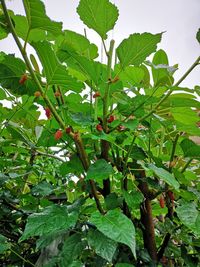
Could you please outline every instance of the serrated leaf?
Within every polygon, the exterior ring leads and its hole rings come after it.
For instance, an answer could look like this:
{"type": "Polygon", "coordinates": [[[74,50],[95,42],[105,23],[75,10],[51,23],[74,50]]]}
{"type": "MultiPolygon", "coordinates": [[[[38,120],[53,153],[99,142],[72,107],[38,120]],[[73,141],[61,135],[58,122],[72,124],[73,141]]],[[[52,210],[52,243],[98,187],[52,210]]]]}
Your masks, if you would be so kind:
{"type": "Polygon", "coordinates": [[[20,241],[22,241],[30,237],[36,236],[40,236],[49,234],[54,233],[58,231],[66,229],[66,230],[74,226],[77,220],[78,216],[76,212],[68,214],[67,207],[65,206],[52,205],[45,208],[42,212],[36,213],[35,213],[29,216],[27,222],[24,232],[21,238],[20,237],[20,241]]]}
{"type": "Polygon", "coordinates": [[[185,158],[186,157],[195,158],[200,158],[200,146],[196,144],[191,140],[187,139],[184,139],[180,144],[181,147],[184,153],[185,158]]]}
{"type": "Polygon", "coordinates": [[[97,182],[99,182],[103,180],[108,178],[111,173],[112,175],[113,170],[111,165],[106,161],[103,159],[98,159],[94,164],[90,165],[89,169],[88,170],[86,179],[89,180],[93,180],[97,182]]]}
{"type": "Polygon", "coordinates": [[[24,0],[23,2],[26,13],[27,18],[30,29],[36,29],[36,28],[44,30],[50,32],[56,36],[61,34],[62,32],[62,23],[53,21],[46,15],[45,7],[43,2],[39,0],[24,0]]]}
{"type": "Polygon", "coordinates": [[[95,250],[96,254],[100,256],[110,262],[111,262],[117,247],[117,243],[106,236],[97,230],[93,230],[91,229],[88,234],[87,236],[88,244],[95,250]]]}
{"type": "Polygon", "coordinates": [[[119,74],[120,79],[123,83],[123,85],[129,88],[134,87],[132,86],[140,87],[142,86],[145,74],[143,68],[139,67],[129,66],[125,68],[124,71],[120,72],[120,76],[119,74]]]}
{"type": "Polygon", "coordinates": [[[51,44],[46,41],[42,41],[44,42],[39,42],[32,44],[33,46],[36,50],[40,60],[43,66],[46,78],[47,78],[47,83],[50,85],[54,85],[54,84],[58,85],[62,85],[69,88],[67,89],[69,90],[80,91],[80,90],[83,86],[83,84],[79,82],[74,78],[68,74],[66,67],[61,64],[58,60],[51,46],[51,44]]]}
{"type": "Polygon", "coordinates": [[[102,215],[98,212],[93,213],[90,219],[91,223],[92,223],[96,226],[98,230],[104,234],[104,235],[117,242],[122,243],[128,246],[131,250],[135,258],[136,258],[136,252],[135,229],[133,224],[130,219],[129,219],[123,214],[118,210],[110,210],[104,215],[102,215]]]}
{"type": "Polygon", "coordinates": [[[131,65],[139,65],[151,54],[156,51],[157,45],[161,40],[162,33],[160,34],[156,34],[154,35],[150,33],[144,33],[142,34],[137,33],[130,35],[128,38],[123,40],[118,47],[116,51],[117,51],[117,55],[120,61],[121,67],[123,69],[128,66],[131,65]]]}
{"type": "Polygon", "coordinates": [[[116,6],[107,0],[80,0],[79,5],[77,9],[77,13],[79,14],[81,20],[90,28],[91,28],[97,32],[103,39],[107,39],[107,35],[106,33],[111,30],[114,26],[118,18],[118,10],[116,6]]]}
{"type": "Polygon", "coordinates": [[[164,181],[169,185],[176,189],[177,190],[178,190],[180,186],[178,182],[173,175],[174,174],[172,174],[166,170],[162,168],[159,168],[152,164],[148,164],[148,169],[152,170],[156,176],[157,176],[164,181]]]}

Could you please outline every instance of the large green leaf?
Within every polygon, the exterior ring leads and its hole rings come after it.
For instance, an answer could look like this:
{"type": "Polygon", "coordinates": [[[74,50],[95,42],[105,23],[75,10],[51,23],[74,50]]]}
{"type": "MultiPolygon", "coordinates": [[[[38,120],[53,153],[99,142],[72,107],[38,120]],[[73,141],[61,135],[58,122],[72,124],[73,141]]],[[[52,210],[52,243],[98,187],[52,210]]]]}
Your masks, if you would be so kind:
{"type": "Polygon", "coordinates": [[[164,181],[169,185],[176,189],[177,190],[178,190],[180,185],[179,184],[178,182],[173,175],[173,174],[170,173],[166,170],[162,168],[159,168],[152,164],[148,164],[148,169],[152,170],[156,176],[157,176],[164,181]]]}
{"type": "Polygon", "coordinates": [[[61,61],[65,61],[69,66],[79,71],[84,74],[88,81],[90,81],[92,80],[95,84],[97,86],[101,83],[106,81],[106,69],[103,64],[100,63],[92,60],[90,60],[83,56],[77,54],[69,49],[68,50],[64,50],[58,51],[58,56],[61,61]]]}
{"type": "Polygon", "coordinates": [[[199,236],[200,236],[200,213],[197,208],[196,204],[193,202],[189,202],[183,201],[176,209],[177,214],[182,223],[187,226],[187,227],[193,231],[199,236]]]}
{"type": "Polygon", "coordinates": [[[187,139],[184,139],[180,144],[181,147],[184,153],[184,156],[187,157],[196,158],[200,158],[200,146],[196,144],[191,140],[187,139]]]}
{"type": "Polygon", "coordinates": [[[84,36],[73,31],[67,30],[64,31],[64,36],[60,36],[57,40],[56,44],[58,47],[58,51],[68,51],[69,49],[74,51],[80,55],[81,55],[89,59],[93,59],[97,57],[98,55],[98,49],[96,45],[95,44],[91,44],[88,39],[84,36]]]}
{"type": "Polygon", "coordinates": [[[143,68],[139,67],[131,66],[129,66],[125,68],[124,71],[120,72],[120,76],[119,74],[120,79],[123,83],[124,86],[129,88],[134,86],[139,87],[141,87],[143,83],[145,74],[143,68]]]}
{"type": "Polygon", "coordinates": [[[90,179],[97,181],[95,182],[101,182],[103,180],[108,178],[110,174],[112,174],[113,171],[112,166],[103,159],[98,159],[94,164],[90,165],[90,166],[87,173],[87,180],[91,180],[90,179]]]}
{"type": "Polygon", "coordinates": [[[43,2],[39,0],[23,0],[24,7],[25,9],[28,22],[30,30],[31,29],[36,29],[36,28],[44,30],[49,32],[55,35],[60,35],[62,32],[62,23],[53,21],[46,15],[45,7],[43,2]]]}
{"type": "Polygon", "coordinates": [[[118,18],[118,10],[116,6],[108,1],[109,0],[80,0],[79,7],[78,5],[77,11],[79,15],[81,20],[90,28],[91,28],[97,32],[103,39],[107,39],[107,35],[106,33],[111,30],[114,26],[118,18]]]}
{"type": "Polygon", "coordinates": [[[129,36],[128,39],[124,39],[118,47],[117,50],[117,55],[120,61],[121,66],[123,69],[127,66],[132,65],[139,65],[151,54],[156,51],[157,45],[161,40],[161,38],[162,34],[158,34],[144,33],[142,34],[136,33],[129,36]]]}
{"type": "Polygon", "coordinates": [[[30,237],[36,236],[40,236],[49,234],[54,233],[60,230],[68,229],[74,226],[77,220],[78,215],[77,212],[68,213],[67,208],[66,206],[51,205],[46,208],[41,212],[37,213],[35,213],[29,216],[28,219],[24,232],[21,238],[20,237],[20,241],[22,241],[30,237]]]}
{"type": "Polygon", "coordinates": [[[91,229],[88,234],[87,236],[88,244],[95,250],[96,254],[100,256],[110,262],[111,262],[117,247],[117,243],[103,234],[97,230],[93,230],[91,229]]]}
{"type": "Polygon", "coordinates": [[[118,210],[110,210],[104,215],[102,215],[98,212],[93,213],[90,219],[91,223],[92,223],[96,226],[98,230],[104,234],[104,235],[117,242],[122,243],[130,247],[131,250],[135,258],[136,256],[136,252],[135,229],[133,224],[130,219],[129,219],[123,214],[118,210]]]}
{"type": "Polygon", "coordinates": [[[170,110],[173,116],[176,121],[182,123],[186,125],[196,125],[196,124],[199,119],[199,118],[196,112],[189,107],[174,107],[176,108],[171,108],[170,110]]]}
{"type": "Polygon", "coordinates": [[[44,42],[38,42],[33,44],[33,45],[36,50],[44,69],[45,75],[47,79],[47,83],[50,85],[54,85],[54,84],[58,85],[62,85],[66,87],[70,90],[79,91],[83,86],[84,85],[76,80],[76,79],[69,75],[67,69],[66,71],[66,67],[61,64],[58,60],[51,46],[51,44],[46,41],[42,41],[44,42]]]}
{"type": "Polygon", "coordinates": [[[21,15],[13,15],[12,18],[15,24],[15,29],[17,33],[18,36],[24,40],[26,40],[28,35],[28,41],[30,42],[34,41],[35,42],[46,39],[46,35],[45,30],[39,29],[38,28],[30,30],[29,27],[28,22],[26,17],[21,15]]]}

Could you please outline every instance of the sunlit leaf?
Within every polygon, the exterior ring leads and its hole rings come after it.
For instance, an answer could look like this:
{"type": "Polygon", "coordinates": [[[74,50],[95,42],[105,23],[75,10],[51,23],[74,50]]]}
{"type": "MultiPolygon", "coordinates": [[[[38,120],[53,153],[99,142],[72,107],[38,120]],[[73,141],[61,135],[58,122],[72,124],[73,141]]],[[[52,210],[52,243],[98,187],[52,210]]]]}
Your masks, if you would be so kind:
{"type": "Polygon", "coordinates": [[[77,9],[77,11],[82,21],[90,28],[91,28],[97,32],[103,39],[107,39],[107,35],[106,33],[111,30],[114,26],[118,18],[118,10],[116,6],[107,0],[81,0],[77,9]]]}
{"type": "Polygon", "coordinates": [[[137,33],[130,35],[128,38],[123,40],[120,44],[117,49],[117,55],[120,61],[121,67],[123,70],[126,66],[133,65],[139,65],[151,54],[156,51],[157,45],[161,40],[161,38],[162,34],[156,34],[154,35],[150,33],[144,33],[142,34],[137,33]]]}

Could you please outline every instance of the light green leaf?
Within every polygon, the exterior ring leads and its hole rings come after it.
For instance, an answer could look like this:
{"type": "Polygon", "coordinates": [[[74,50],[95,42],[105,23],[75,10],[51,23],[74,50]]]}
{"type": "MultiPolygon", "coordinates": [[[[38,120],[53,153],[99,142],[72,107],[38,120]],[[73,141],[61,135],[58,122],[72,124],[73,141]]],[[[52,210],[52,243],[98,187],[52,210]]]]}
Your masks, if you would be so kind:
{"type": "Polygon", "coordinates": [[[104,235],[117,242],[122,243],[130,247],[131,251],[136,259],[136,252],[135,229],[133,224],[130,219],[129,219],[123,214],[118,210],[109,210],[105,215],[101,215],[101,214],[97,212],[93,213],[90,219],[91,223],[92,223],[96,226],[98,230],[104,234],[104,235]]]}
{"type": "Polygon", "coordinates": [[[173,116],[176,121],[182,123],[186,125],[195,125],[196,123],[199,119],[197,114],[189,107],[174,107],[176,108],[171,108],[170,110],[173,116]]]}
{"type": "Polygon", "coordinates": [[[35,213],[29,216],[28,219],[24,232],[21,238],[20,237],[20,241],[22,241],[30,237],[36,236],[40,236],[49,234],[54,233],[60,230],[68,229],[74,226],[77,220],[78,215],[77,212],[72,213],[68,214],[67,207],[65,206],[52,205],[45,208],[42,212],[38,213],[35,213]]]}
{"type": "Polygon", "coordinates": [[[187,227],[193,231],[198,235],[200,236],[200,227],[199,229],[200,221],[200,214],[196,207],[196,205],[194,202],[190,202],[182,201],[182,203],[176,209],[177,214],[182,223],[187,226],[187,227]]]}
{"type": "Polygon", "coordinates": [[[88,244],[95,250],[96,254],[100,256],[110,262],[112,262],[112,259],[117,247],[117,243],[103,234],[97,230],[93,230],[91,229],[88,234],[87,236],[88,244]]]}
{"type": "Polygon", "coordinates": [[[177,190],[178,190],[180,185],[179,185],[178,181],[174,178],[173,174],[170,173],[166,170],[162,168],[159,168],[152,164],[148,164],[148,169],[152,170],[156,176],[157,176],[164,181],[169,185],[176,189],[177,190]]]}
{"type": "Polygon", "coordinates": [[[99,182],[103,180],[108,178],[111,173],[112,175],[113,171],[112,166],[106,161],[103,159],[98,159],[94,164],[90,165],[90,166],[87,173],[87,180],[96,180],[94,181],[99,182]]]}
{"type": "Polygon", "coordinates": [[[91,28],[97,32],[103,39],[107,39],[107,35],[106,33],[111,30],[114,26],[118,18],[118,10],[116,6],[107,0],[80,0],[80,1],[79,5],[77,9],[77,13],[79,14],[81,20],[90,28],[91,28]]]}
{"type": "Polygon", "coordinates": [[[44,30],[50,32],[55,35],[60,35],[62,32],[62,23],[53,21],[46,15],[45,7],[43,2],[39,0],[23,0],[24,7],[25,9],[28,22],[30,30],[31,29],[36,29],[36,28],[44,30]]]}
{"type": "Polygon", "coordinates": [[[143,68],[139,67],[129,66],[127,67],[126,67],[124,71],[120,72],[120,76],[119,74],[120,79],[123,83],[124,86],[130,88],[134,86],[139,87],[141,87],[144,79],[145,74],[143,68]]]}
{"type": "Polygon", "coordinates": [[[184,153],[184,156],[187,157],[196,158],[200,158],[200,146],[196,144],[191,140],[187,139],[184,139],[180,144],[181,147],[184,153]]]}
{"type": "Polygon", "coordinates": [[[117,50],[117,55],[120,61],[121,66],[123,69],[127,66],[132,65],[139,65],[152,53],[156,51],[157,45],[161,40],[162,33],[160,34],[156,34],[154,35],[150,33],[144,33],[142,34],[136,33],[131,35],[126,39],[124,39],[118,47],[117,50]]]}
{"type": "Polygon", "coordinates": [[[48,84],[51,85],[55,84],[60,85],[62,85],[69,88],[67,89],[70,90],[79,91],[83,86],[84,85],[76,80],[76,79],[69,75],[67,69],[66,71],[66,67],[61,64],[58,60],[51,46],[51,44],[46,41],[42,41],[44,42],[38,42],[33,44],[33,45],[36,50],[44,69],[45,75],[47,79],[48,84]]]}
{"type": "Polygon", "coordinates": [[[89,59],[93,59],[97,57],[98,55],[98,49],[96,45],[95,44],[91,44],[88,39],[84,36],[73,31],[67,30],[64,31],[64,36],[60,36],[57,40],[56,44],[58,47],[58,51],[65,51],[72,50],[80,55],[85,57],[89,59]]]}
{"type": "MultiPolygon", "coordinates": [[[[169,72],[167,68],[158,68],[152,67],[152,71],[154,83],[155,86],[167,85],[171,85],[172,83],[172,77],[169,76],[169,72]]],[[[165,64],[167,67],[169,63],[167,55],[164,50],[161,50],[160,48],[160,50],[156,52],[153,59],[153,63],[156,67],[160,65],[161,64],[165,64]]]]}
{"type": "Polygon", "coordinates": [[[136,190],[129,191],[129,192],[124,190],[123,193],[124,198],[128,206],[132,209],[139,209],[141,203],[143,202],[144,198],[143,194],[140,191],[136,190]]]}

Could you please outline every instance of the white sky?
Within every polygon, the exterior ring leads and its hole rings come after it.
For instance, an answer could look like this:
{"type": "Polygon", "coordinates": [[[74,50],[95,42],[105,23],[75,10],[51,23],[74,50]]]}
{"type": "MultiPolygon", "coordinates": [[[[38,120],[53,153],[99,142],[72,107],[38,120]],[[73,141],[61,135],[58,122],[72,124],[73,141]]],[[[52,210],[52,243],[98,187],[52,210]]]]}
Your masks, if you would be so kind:
{"type": "MultiPolygon", "coordinates": [[[[157,33],[166,31],[159,46],[167,52],[170,65],[173,65],[179,62],[179,69],[174,77],[177,79],[184,73],[200,54],[200,46],[196,40],[195,36],[197,31],[200,26],[200,0],[170,0],[166,1],[158,0],[136,0],[113,0],[119,9],[120,15],[116,25],[114,31],[110,33],[110,38],[114,38],[117,45],[130,34],[137,32],[146,32],[157,33]]],[[[85,26],[83,24],[76,13],[76,7],[78,6],[79,0],[42,0],[45,3],[47,15],[54,20],[63,22],[63,28],[73,30],[82,34],[85,26]]],[[[192,73],[180,86],[186,86],[191,88],[195,85],[200,85],[200,65],[192,73]]],[[[18,56],[20,55],[11,37],[0,41],[0,51],[4,51],[10,53],[14,53],[18,56]]],[[[22,1],[18,0],[13,0],[11,1],[7,1],[7,6],[17,14],[24,14],[22,1]]],[[[88,38],[93,42],[100,45],[100,38],[90,29],[87,32],[88,38]]]]}

